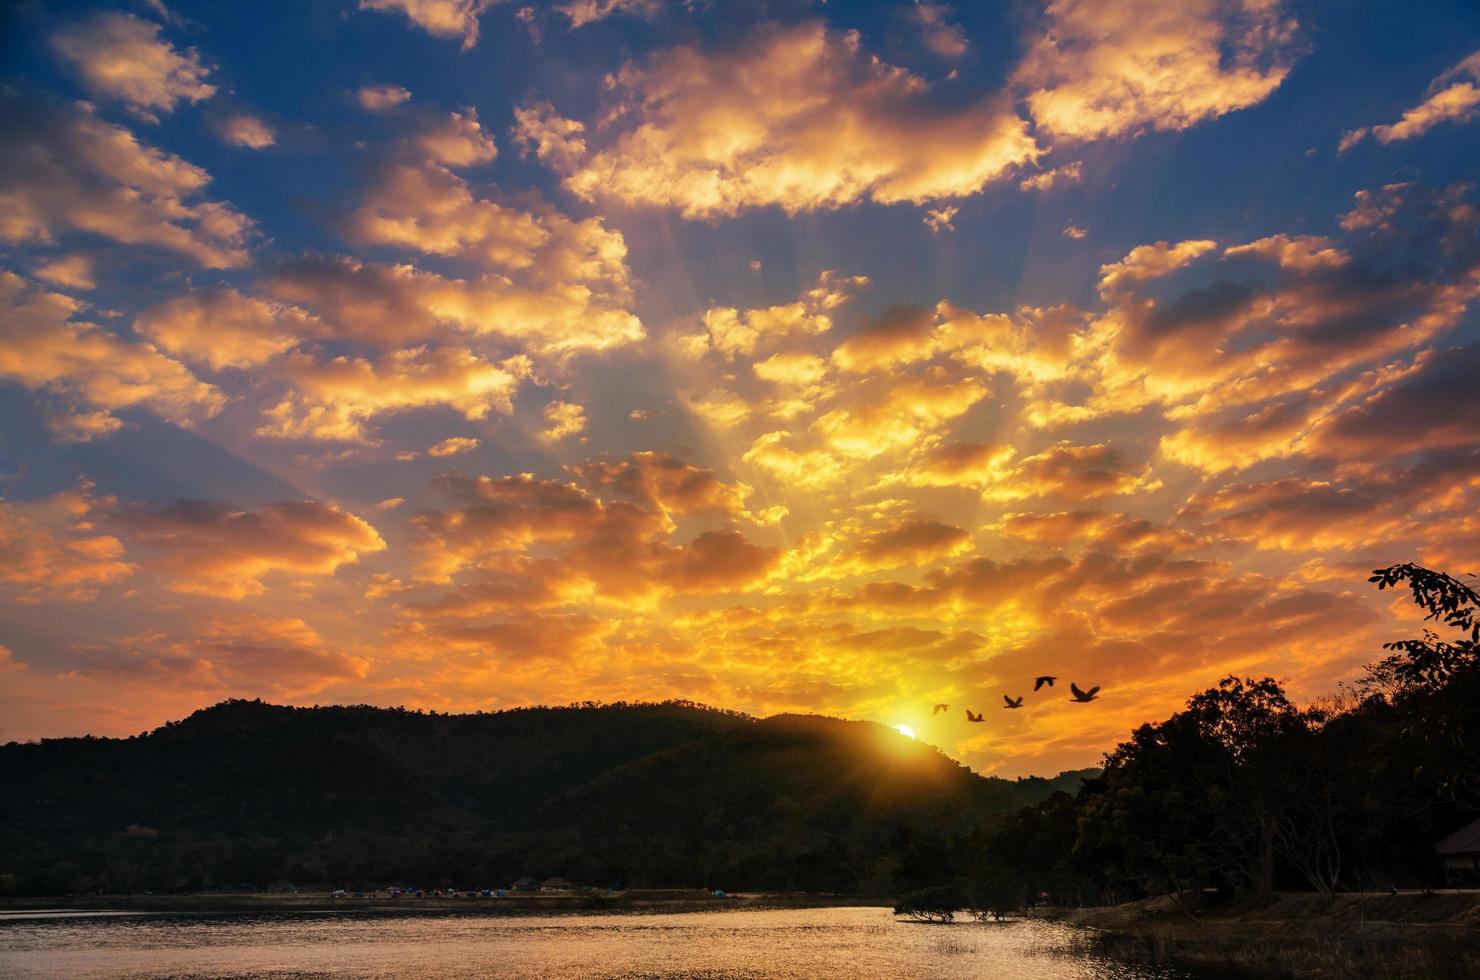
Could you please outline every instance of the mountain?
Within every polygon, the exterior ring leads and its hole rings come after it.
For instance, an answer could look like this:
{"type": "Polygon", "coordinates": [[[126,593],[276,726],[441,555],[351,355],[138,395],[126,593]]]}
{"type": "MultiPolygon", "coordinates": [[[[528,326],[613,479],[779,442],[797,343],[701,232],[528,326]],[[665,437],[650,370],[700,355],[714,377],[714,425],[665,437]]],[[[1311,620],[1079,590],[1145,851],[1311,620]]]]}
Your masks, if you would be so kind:
{"type": "Polygon", "coordinates": [[[362,706],[297,708],[234,699],[136,737],[54,739],[0,748],[0,889],[31,895],[85,889],[166,891],[212,887],[394,883],[500,885],[526,874],[605,884],[686,885],[888,893],[946,878],[965,837],[1060,789],[1075,790],[1084,773],[1013,781],[978,776],[936,750],[877,724],[794,714],[762,719],[687,703],[526,708],[456,716],[362,706]]]}

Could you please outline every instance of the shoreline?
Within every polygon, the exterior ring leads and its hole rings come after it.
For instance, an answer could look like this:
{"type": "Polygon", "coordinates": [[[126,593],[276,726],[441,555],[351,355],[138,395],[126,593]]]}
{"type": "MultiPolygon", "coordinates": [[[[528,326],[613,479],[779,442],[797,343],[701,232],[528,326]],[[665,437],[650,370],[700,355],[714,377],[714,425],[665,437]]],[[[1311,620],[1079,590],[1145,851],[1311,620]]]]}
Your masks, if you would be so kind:
{"type": "Polygon", "coordinates": [[[1282,894],[1265,907],[1235,900],[1188,915],[1168,896],[1113,907],[1046,910],[1042,916],[1083,928],[1090,944],[1114,958],[1189,969],[1201,975],[1331,978],[1348,976],[1438,978],[1480,977],[1480,892],[1442,892],[1425,895],[1420,893],[1339,894],[1329,899],[1313,894],[1282,894]]]}
{"type": "Polygon", "coordinates": [[[16,897],[0,898],[0,912],[17,913],[44,911],[174,913],[315,912],[344,911],[389,912],[450,912],[493,915],[583,912],[590,913],[630,911],[657,912],[688,912],[763,909],[845,907],[893,907],[890,900],[873,896],[821,895],[798,893],[740,893],[718,897],[696,890],[637,889],[615,893],[553,893],[484,897],[334,896],[328,893],[194,893],[178,895],[131,894],[127,895],[16,897]]]}

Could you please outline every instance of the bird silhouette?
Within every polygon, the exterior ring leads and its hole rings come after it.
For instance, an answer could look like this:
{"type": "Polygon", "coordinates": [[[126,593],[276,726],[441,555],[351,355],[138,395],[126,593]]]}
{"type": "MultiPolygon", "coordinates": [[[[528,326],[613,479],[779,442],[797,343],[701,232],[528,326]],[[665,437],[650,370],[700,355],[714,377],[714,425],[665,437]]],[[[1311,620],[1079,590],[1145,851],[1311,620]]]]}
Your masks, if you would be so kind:
{"type": "Polygon", "coordinates": [[[932,712],[932,716],[941,712],[948,710],[949,706],[948,704],[935,704],[932,712]]]}
{"type": "Polygon", "coordinates": [[[1034,685],[1034,691],[1036,692],[1046,685],[1052,688],[1057,676],[1042,675],[1035,678],[1034,685]]]}
{"type": "Polygon", "coordinates": [[[1005,703],[1003,707],[1010,709],[1022,708],[1023,697],[1021,696],[1014,699],[1004,694],[1003,699],[1005,703]]]}
{"type": "Polygon", "coordinates": [[[968,722],[976,723],[980,723],[984,721],[983,715],[974,713],[969,709],[965,709],[968,722]]]}
{"type": "Polygon", "coordinates": [[[1088,691],[1084,691],[1077,687],[1072,681],[1070,686],[1072,695],[1071,701],[1083,703],[1087,703],[1095,699],[1100,688],[1099,686],[1092,687],[1088,691]]]}

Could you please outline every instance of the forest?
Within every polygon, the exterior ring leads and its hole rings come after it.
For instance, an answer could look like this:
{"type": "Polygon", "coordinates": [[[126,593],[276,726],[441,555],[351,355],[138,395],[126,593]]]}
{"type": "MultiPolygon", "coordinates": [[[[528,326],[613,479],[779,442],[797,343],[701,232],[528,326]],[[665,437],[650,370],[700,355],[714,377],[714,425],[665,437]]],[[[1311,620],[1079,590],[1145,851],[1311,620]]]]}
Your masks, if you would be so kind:
{"type": "Polygon", "coordinates": [[[1480,596],[1462,580],[1409,563],[1376,570],[1370,580],[1380,589],[1407,587],[1430,625],[1419,638],[1386,643],[1387,655],[1368,665],[1359,679],[1312,705],[1296,705],[1274,678],[1226,677],[1165,721],[1142,725],[1105,758],[1104,771],[1073,793],[1058,793],[971,837],[972,871],[936,886],[952,891],[916,896],[915,905],[1001,911],[1032,904],[1101,905],[1168,893],[1189,905],[1210,890],[1268,903],[1277,892],[1432,888],[1444,883],[1433,845],[1480,813],[1480,596]]]}
{"type": "Polygon", "coordinates": [[[936,750],[877,724],[813,716],[752,717],[687,703],[591,705],[455,715],[360,706],[293,708],[237,699],[129,739],[71,738],[0,746],[0,891],[15,895],[396,886],[501,888],[521,877],[560,877],[592,887],[708,887],[888,895],[940,882],[973,830],[1079,784],[1086,772],[1067,773],[1055,780],[982,778],[936,750]]]}
{"type": "Polygon", "coordinates": [[[134,737],[54,739],[0,746],[0,894],[29,895],[384,886],[501,887],[522,876],[556,876],[598,887],[696,887],[903,897],[901,909],[966,908],[1000,914],[1034,904],[1097,905],[1168,893],[1191,900],[1211,890],[1267,900],[1277,892],[1435,886],[1440,881],[1433,843],[1480,814],[1480,597],[1461,580],[1411,564],[1374,572],[1378,589],[1407,588],[1430,624],[1417,639],[1394,642],[1351,685],[1310,705],[1295,704],[1274,678],[1226,677],[1164,721],[1142,725],[1105,757],[1103,768],[1012,781],[977,775],[936,750],[876,724],[797,714],[761,719],[684,702],[546,707],[460,715],[358,706],[295,708],[235,699],[134,737]]]}

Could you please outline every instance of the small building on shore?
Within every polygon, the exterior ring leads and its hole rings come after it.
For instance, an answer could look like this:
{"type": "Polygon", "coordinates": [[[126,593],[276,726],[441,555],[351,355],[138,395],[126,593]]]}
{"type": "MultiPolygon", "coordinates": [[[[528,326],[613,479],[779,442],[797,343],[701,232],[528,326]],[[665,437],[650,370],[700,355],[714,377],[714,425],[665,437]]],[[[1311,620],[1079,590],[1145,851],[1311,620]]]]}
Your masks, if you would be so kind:
{"type": "Polygon", "coordinates": [[[539,891],[568,891],[575,890],[576,886],[572,883],[562,877],[557,876],[546,879],[539,884],[539,891]]]}
{"type": "Polygon", "coordinates": [[[1480,819],[1476,819],[1438,842],[1435,849],[1442,863],[1446,882],[1451,885],[1480,885],[1480,819]]]}
{"type": "Polygon", "coordinates": [[[540,886],[539,882],[531,877],[526,876],[519,879],[511,884],[509,887],[511,891],[532,891],[537,890],[540,886]]]}

